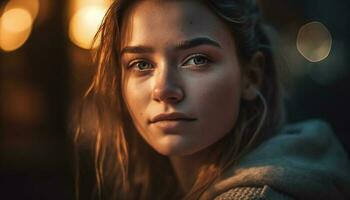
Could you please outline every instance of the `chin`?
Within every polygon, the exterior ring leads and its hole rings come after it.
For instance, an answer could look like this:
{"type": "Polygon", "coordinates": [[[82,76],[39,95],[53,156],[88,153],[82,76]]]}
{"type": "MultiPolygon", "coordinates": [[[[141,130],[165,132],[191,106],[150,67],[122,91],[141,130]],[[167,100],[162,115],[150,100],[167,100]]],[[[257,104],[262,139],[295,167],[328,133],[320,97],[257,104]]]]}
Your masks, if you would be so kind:
{"type": "Polygon", "coordinates": [[[177,135],[170,135],[172,136],[167,136],[159,141],[158,140],[157,144],[152,145],[155,150],[162,155],[170,157],[173,156],[185,156],[193,154],[201,150],[199,149],[201,148],[196,148],[197,145],[193,144],[182,137],[177,135]]]}

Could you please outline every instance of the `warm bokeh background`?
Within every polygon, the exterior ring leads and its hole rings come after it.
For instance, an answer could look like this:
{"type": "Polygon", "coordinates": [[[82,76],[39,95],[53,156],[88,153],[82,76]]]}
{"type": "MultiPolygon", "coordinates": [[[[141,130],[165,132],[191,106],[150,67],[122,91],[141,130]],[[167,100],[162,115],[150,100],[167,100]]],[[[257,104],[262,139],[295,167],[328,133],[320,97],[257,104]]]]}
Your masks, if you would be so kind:
{"type": "MultiPolygon", "coordinates": [[[[85,91],[92,74],[91,55],[88,49],[93,36],[111,0],[0,0],[0,122],[0,199],[43,199],[58,200],[74,198],[72,135],[69,130],[70,116],[76,101],[85,91]]],[[[313,118],[320,118],[329,122],[348,151],[350,150],[350,115],[350,83],[349,51],[345,48],[350,45],[349,29],[350,25],[350,2],[346,0],[261,0],[265,21],[276,29],[279,36],[272,36],[278,46],[277,51],[282,59],[283,80],[286,87],[286,103],[289,121],[293,122],[313,118]]]]}

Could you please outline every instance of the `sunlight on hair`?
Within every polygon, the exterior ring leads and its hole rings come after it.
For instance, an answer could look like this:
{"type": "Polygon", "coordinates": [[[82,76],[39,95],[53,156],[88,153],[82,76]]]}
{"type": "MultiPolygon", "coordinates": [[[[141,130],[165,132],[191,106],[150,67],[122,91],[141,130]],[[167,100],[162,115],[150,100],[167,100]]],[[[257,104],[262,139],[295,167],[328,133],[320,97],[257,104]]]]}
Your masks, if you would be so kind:
{"type": "Polygon", "coordinates": [[[17,49],[25,43],[29,36],[31,32],[33,21],[31,14],[25,9],[21,8],[15,8],[6,10],[0,19],[0,48],[6,51],[12,51],[17,49]]]}
{"type": "Polygon", "coordinates": [[[332,38],[330,33],[328,30],[322,23],[318,22],[311,22],[302,26],[299,31],[297,38],[297,48],[301,55],[302,55],[308,60],[311,62],[318,62],[323,60],[328,57],[329,54],[331,50],[332,42],[332,38]]]}
{"type": "Polygon", "coordinates": [[[78,46],[84,49],[95,48],[99,45],[98,40],[92,47],[92,42],[95,35],[101,23],[106,12],[107,8],[103,6],[89,6],[78,9],[70,20],[69,29],[69,36],[72,42],[78,46]]]}

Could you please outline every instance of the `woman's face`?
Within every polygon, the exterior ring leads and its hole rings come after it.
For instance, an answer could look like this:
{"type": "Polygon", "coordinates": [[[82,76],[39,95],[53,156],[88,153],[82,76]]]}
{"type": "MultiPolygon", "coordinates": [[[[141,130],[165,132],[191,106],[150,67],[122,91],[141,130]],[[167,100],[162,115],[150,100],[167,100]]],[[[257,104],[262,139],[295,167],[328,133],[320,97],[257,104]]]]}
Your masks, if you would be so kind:
{"type": "Polygon", "coordinates": [[[147,143],[160,153],[169,156],[181,156],[194,154],[209,147],[228,134],[235,124],[238,115],[241,95],[241,71],[232,34],[223,22],[209,9],[199,1],[140,1],[127,11],[123,26],[121,50],[121,62],[123,70],[123,96],[129,112],[138,131],[147,143]]]}

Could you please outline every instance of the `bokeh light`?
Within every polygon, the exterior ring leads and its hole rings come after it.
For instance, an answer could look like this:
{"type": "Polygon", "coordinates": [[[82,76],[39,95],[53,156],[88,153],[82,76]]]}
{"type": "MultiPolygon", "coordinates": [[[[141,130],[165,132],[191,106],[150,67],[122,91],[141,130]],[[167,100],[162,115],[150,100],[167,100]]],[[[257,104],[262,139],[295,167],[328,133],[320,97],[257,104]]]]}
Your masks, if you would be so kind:
{"type": "Polygon", "coordinates": [[[302,26],[299,31],[297,38],[297,48],[301,55],[302,55],[308,60],[311,62],[318,62],[324,60],[329,54],[331,50],[332,42],[332,38],[330,33],[328,30],[322,23],[318,22],[311,22],[302,26]]]}
{"type": "Polygon", "coordinates": [[[32,19],[30,13],[26,10],[19,8],[14,8],[16,9],[7,10],[2,17],[2,28],[10,32],[20,32],[30,27],[32,23],[32,19]]]}
{"type": "Polygon", "coordinates": [[[332,46],[332,52],[325,61],[316,63],[309,67],[309,74],[312,80],[318,84],[321,85],[331,85],[342,79],[346,77],[346,76],[349,72],[349,68],[347,66],[346,61],[347,63],[347,58],[346,53],[347,51],[343,44],[336,40],[334,40],[332,46]]]}
{"type": "Polygon", "coordinates": [[[70,8],[73,13],[80,9],[84,7],[91,6],[101,6],[106,8],[110,7],[108,6],[115,0],[70,0],[71,2],[71,6],[70,8]]]}
{"type": "Polygon", "coordinates": [[[78,46],[85,49],[94,48],[99,45],[98,40],[92,45],[93,39],[102,21],[106,11],[106,7],[102,6],[87,6],[77,10],[71,19],[69,26],[69,36],[72,42],[78,46]]]}
{"type": "Polygon", "coordinates": [[[11,8],[13,9],[6,10],[0,19],[0,48],[6,51],[12,51],[18,48],[23,45],[28,38],[31,32],[33,21],[31,14],[27,10],[20,8],[11,8]]]}
{"type": "Polygon", "coordinates": [[[5,12],[12,9],[17,8],[21,8],[27,10],[30,14],[33,20],[37,17],[39,10],[40,4],[39,0],[12,0],[10,1],[9,1],[4,10],[5,10],[5,12]]]}

